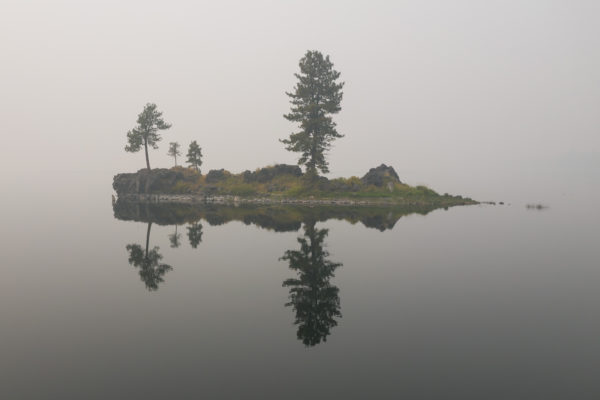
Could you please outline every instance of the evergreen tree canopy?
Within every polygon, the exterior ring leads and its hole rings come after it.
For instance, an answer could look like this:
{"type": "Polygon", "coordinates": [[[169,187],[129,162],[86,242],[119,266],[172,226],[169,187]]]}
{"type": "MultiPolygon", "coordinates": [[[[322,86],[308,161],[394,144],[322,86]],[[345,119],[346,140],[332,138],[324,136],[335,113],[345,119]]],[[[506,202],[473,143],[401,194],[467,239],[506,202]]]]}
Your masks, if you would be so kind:
{"type": "Polygon", "coordinates": [[[140,150],[143,144],[146,158],[147,169],[150,170],[150,166],[148,152],[148,147],[149,145],[156,149],[158,148],[157,143],[162,139],[160,135],[159,131],[169,129],[172,125],[165,122],[162,117],[162,112],[158,111],[156,104],[151,103],[147,103],[142,112],[138,115],[137,124],[133,129],[127,132],[128,145],[124,148],[128,152],[136,152],[140,150]]]}
{"type": "Polygon", "coordinates": [[[163,257],[159,252],[159,247],[157,246],[150,250],[149,247],[149,242],[152,222],[148,222],[145,249],[140,244],[129,244],[125,247],[129,253],[129,263],[139,269],[139,273],[141,280],[145,283],[146,287],[149,291],[153,291],[158,290],[158,284],[164,281],[163,276],[169,271],[173,269],[171,265],[160,263],[163,257]]]}
{"type": "Polygon", "coordinates": [[[179,150],[180,146],[181,147],[179,143],[177,142],[170,142],[169,147],[168,153],[167,154],[172,157],[174,157],[175,166],[177,166],[177,156],[180,156],[181,154],[179,150]]]}
{"type": "Polygon", "coordinates": [[[169,271],[173,269],[171,266],[160,262],[163,256],[159,252],[159,247],[156,246],[151,250],[144,252],[143,248],[138,244],[130,244],[126,246],[129,253],[129,263],[139,269],[139,273],[141,280],[145,283],[146,287],[149,291],[154,291],[158,290],[159,284],[163,282],[164,280],[163,276],[169,271]]]}
{"type": "Polygon", "coordinates": [[[197,248],[197,246],[201,243],[202,239],[202,234],[203,234],[202,230],[203,228],[202,224],[198,222],[194,222],[188,227],[187,228],[188,234],[188,238],[192,247],[193,248],[197,248]]]}
{"type": "Polygon", "coordinates": [[[333,69],[333,65],[328,56],[324,57],[319,51],[308,51],[299,63],[300,73],[294,74],[298,81],[292,93],[285,92],[290,98],[291,108],[289,114],[283,115],[287,120],[298,123],[301,131],[290,134],[288,139],[281,140],[286,146],[287,150],[301,153],[298,164],[306,166],[306,173],[316,175],[318,169],[325,173],[329,172],[328,163],[325,158],[326,153],[331,147],[332,141],[343,136],[337,132],[336,125],[331,116],[341,111],[342,89],[345,83],[336,81],[341,74],[333,69]]]}
{"type": "Polygon", "coordinates": [[[190,143],[187,155],[187,161],[190,166],[196,169],[197,172],[201,172],[199,168],[202,164],[202,154],[201,149],[195,140],[190,143]]]}
{"type": "Polygon", "coordinates": [[[181,243],[180,240],[181,234],[177,233],[177,225],[175,225],[175,231],[174,233],[169,235],[169,240],[171,244],[171,248],[177,248],[179,247],[181,243]]]}

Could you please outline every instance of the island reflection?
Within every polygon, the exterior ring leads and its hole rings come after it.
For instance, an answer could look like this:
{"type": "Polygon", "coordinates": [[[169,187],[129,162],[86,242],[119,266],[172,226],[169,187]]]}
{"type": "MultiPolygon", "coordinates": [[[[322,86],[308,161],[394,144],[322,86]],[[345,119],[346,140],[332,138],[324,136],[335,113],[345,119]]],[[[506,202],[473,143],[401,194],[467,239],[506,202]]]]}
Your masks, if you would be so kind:
{"type": "Polygon", "coordinates": [[[145,249],[136,244],[128,244],[129,263],[139,269],[140,277],[149,291],[156,291],[165,274],[173,268],[160,262],[162,257],[157,246],[149,250],[150,231],[152,223],[173,226],[175,230],[168,237],[171,248],[181,247],[181,235],[178,231],[178,226],[185,226],[190,247],[196,249],[202,241],[203,232],[202,219],[211,226],[222,225],[231,221],[238,221],[276,232],[302,231],[303,235],[297,239],[300,248],[286,249],[279,260],[287,262],[289,267],[297,275],[284,280],[282,285],[289,289],[289,301],[284,305],[293,309],[294,323],[297,327],[297,338],[306,346],[314,346],[325,341],[342,316],[339,292],[339,288],[331,283],[334,273],[343,263],[329,260],[330,255],[326,248],[326,239],[330,230],[317,228],[316,224],[331,219],[344,220],[354,224],[360,222],[366,227],[382,231],[391,230],[401,217],[412,214],[425,215],[439,207],[429,206],[318,206],[314,207],[295,205],[244,205],[188,204],[131,202],[119,200],[113,204],[114,216],[120,220],[142,222],[148,224],[145,249]]]}
{"type": "MultiPolygon", "coordinates": [[[[339,206],[265,205],[244,204],[237,206],[199,203],[195,204],[155,203],[130,202],[119,199],[113,205],[114,217],[120,220],[144,222],[151,222],[160,225],[175,225],[195,224],[204,219],[210,226],[220,225],[233,221],[240,221],[247,225],[255,225],[259,227],[277,232],[288,232],[300,230],[302,224],[308,221],[323,222],[331,219],[344,220],[353,224],[360,222],[366,227],[376,229],[380,231],[391,230],[401,217],[412,214],[418,214],[425,215],[439,207],[428,205],[400,206],[339,206]]],[[[201,225],[188,230],[188,238],[192,243],[192,237],[196,240],[199,235],[201,242],[202,230],[201,225]]]]}

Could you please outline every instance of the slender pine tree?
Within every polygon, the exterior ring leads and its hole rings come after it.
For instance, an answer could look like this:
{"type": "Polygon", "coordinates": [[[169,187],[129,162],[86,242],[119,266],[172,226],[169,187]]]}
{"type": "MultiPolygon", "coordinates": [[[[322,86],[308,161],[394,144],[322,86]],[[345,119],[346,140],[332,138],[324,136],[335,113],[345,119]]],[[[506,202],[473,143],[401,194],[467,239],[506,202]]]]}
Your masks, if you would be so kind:
{"type": "Polygon", "coordinates": [[[201,149],[195,140],[190,143],[187,155],[187,161],[190,166],[196,169],[197,172],[200,173],[200,169],[199,168],[202,164],[202,154],[201,149]]]}
{"type": "Polygon", "coordinates": [[[124,148],[128,152],[137,152],[144,146],[147,169],[150,170],[150,165],[148,151],[148,146],[152,146],[156,150],[158,147],[158,142],[162,139],[160,135],[159,131],[169,129],[172,125],[165,122],[162,117],[162,112],[158,111],[156,104],[151,103],[147,103],[142,112],[138,115],[136,127],[127,132],[128,145],[124,148]]]}
{"type": "Polygon", "coordinates": [[[181,145],[177,142],[170,142],[169,149],[167,154],[172,157],[174,157],[174,162],[176,167],[177,165],[177,156],[180,156],[181,154],[179,150],[180,146],[181,145]]]}

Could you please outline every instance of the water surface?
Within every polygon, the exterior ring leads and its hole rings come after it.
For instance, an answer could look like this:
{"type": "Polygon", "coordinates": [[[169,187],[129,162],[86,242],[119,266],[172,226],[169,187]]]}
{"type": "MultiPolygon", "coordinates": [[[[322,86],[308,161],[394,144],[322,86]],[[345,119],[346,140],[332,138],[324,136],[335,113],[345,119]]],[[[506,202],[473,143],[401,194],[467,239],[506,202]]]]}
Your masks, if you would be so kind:
{"type": "Polygon", "coordinates": [[[597,372],[600,367],[600,279],[597,216],[585,208],[556,203],[544,211],[528,210],[522,205],[453,207],[448,209],[336,210],[301,208],[198,208],[111,204],[110,175],[67,175],[62,179],[38,176],[35,185],[4,177],[3,187],[13,188],[3,200],[1,237],[3,252],[0,311],[2,329],[0,339],[0,397],[10,399],[205,398],[357,398],[596,399],[600,394],[597,372]]]}

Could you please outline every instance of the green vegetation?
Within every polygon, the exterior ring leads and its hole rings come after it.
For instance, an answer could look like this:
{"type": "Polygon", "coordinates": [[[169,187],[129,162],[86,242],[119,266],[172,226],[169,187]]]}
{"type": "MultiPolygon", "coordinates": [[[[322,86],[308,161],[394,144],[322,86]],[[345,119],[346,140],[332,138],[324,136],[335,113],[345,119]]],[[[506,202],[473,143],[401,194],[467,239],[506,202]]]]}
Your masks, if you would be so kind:
{"type": "Polygon", "coordinates": [[[157,143],[162,139],[159,133],[160,130],[165,130],[170,128],[171,124],[166,123],[162,118],[162,112],[158,111],[156,104],[151,103],[147,103],[142,112],[138,115],[136,127],[127,132],[128,145],[124,148],[128,152],[137,152],[144,146],[147,169],[150,170],[150,165],[148,151],[148,147],[149,145],[156,149],[158,148],[157,143]]]}
{"type": "Polygon", "coordinates": [[[329,172],[328,163],[325,158],[325,153],[330,149],[332,141],[343,136],[337,132],[335,123],[330,116],[339,112],[341,108],[343,82],[336,82],[341,73],[333,69],[333,65],[328,56],[324,57],[319,51],[307,51],[305,55],[299,62],[300,72],[294,75],[299,80],[292,93],[285,93],[290,97],[291,109],[289,114],[283,115],[287,120],[298,123],[300,131],[290,134],[288,139],[281,140],[286,146],[287,150],[301,153],[298,165],[305,165],[307,175],[316,176],[319,169],[324,173],[329,172]]]}
{"type": "Polygon", "coordinates": [[[179,150],[180,146],[181,145],[177,142],[170,142],[169,147],[168,153],[167,154],[172,157],[174,157],[174,163],[176,167],[177,165],[177,156],[180,156],[181,154],[179,150]]]}
{"type": "Polygon", "coordinates": [[[201,149],[195,140],[190,143],[187,155],[187,161],[190,166],[195,169],[198,174],[201,172],[199,168],[202,164],[202,159],[201,161],[202,156],[201,149]]]}
{"type": "MultiPolygon", "coordinates": [[[[202,149],[195,140],[190,143],[187,155],[188,168],[177,166],[177,156],[181,156],[179,143],[171,141],[168,153],[175,161],[175,168],[151,170],[148,154],[148,145],[156,149],[161,138],[159,132],[170,128],[171,124],[165,122],[155,104],[148,103],[138,117],[136,126],[127,133],[128,143],[124,150],[137,153],[144,146],[147,169],[133,174],[117,174],[113,180],[113,187],[119,195],[137,195],[160,194],[164,195],[189,194],[207,199],[226,196],[260,199],[267,198],[271,200],[318,201],[334,203],[352,201],[358,204],[393,203],[398,205],[433,204],[439,206],[477,203],[470,199],[459,196],[441,195],[424,186],[413,187],[401,182],[394,169],[383,164],[371,170],[361,178],[357,177],[329,179],[317,174],[329,172],[326,156],[334,140],[343,137],[337,130],[332,116],[341,110],[344,82],[338,82],[341,73],[335,70],[329,58],[318,51],[307,51],[299,62],[300,72],[293,75],[298,79],[293,91],[286,94],[290,97],[291,109],[283,118],[298,124],[299,131],[282,140],[287,150],[300,153],[298,165],[305,167],[305,174],[297,165],[276,165],[236,174],[222,169],[209,171],[204,177],[201,173],[202,149]]],[[[218,199],[214,201],[228,201],[232,199],[218,199]]]]}
{"type": "Polygon", "coordinates": [[[193,168],[175,167],[170,170],[177,178],[171,178],[172,184],[155,180],[154,184],[159,185],[163,189],[157,193],[178,194],[188,194],[208,196],[266,197],[276,199],[308,199],[313,200],[346,199],[358,201],[362,200],[369,201],[378,200],[399,203],[412,203],[461,204],[473,204],[472,200],[460,196],[440,195],[426,186],[411,186],[401,182],[396,178],[392,168],[383,166],[372,170],[362,178],[357,177],[329,179],[322,177],[315,178],[302,173],[297,166],[277,165],[237,174],[224,170],[211,170],[207,175],[199,175],[193,168]]]}

